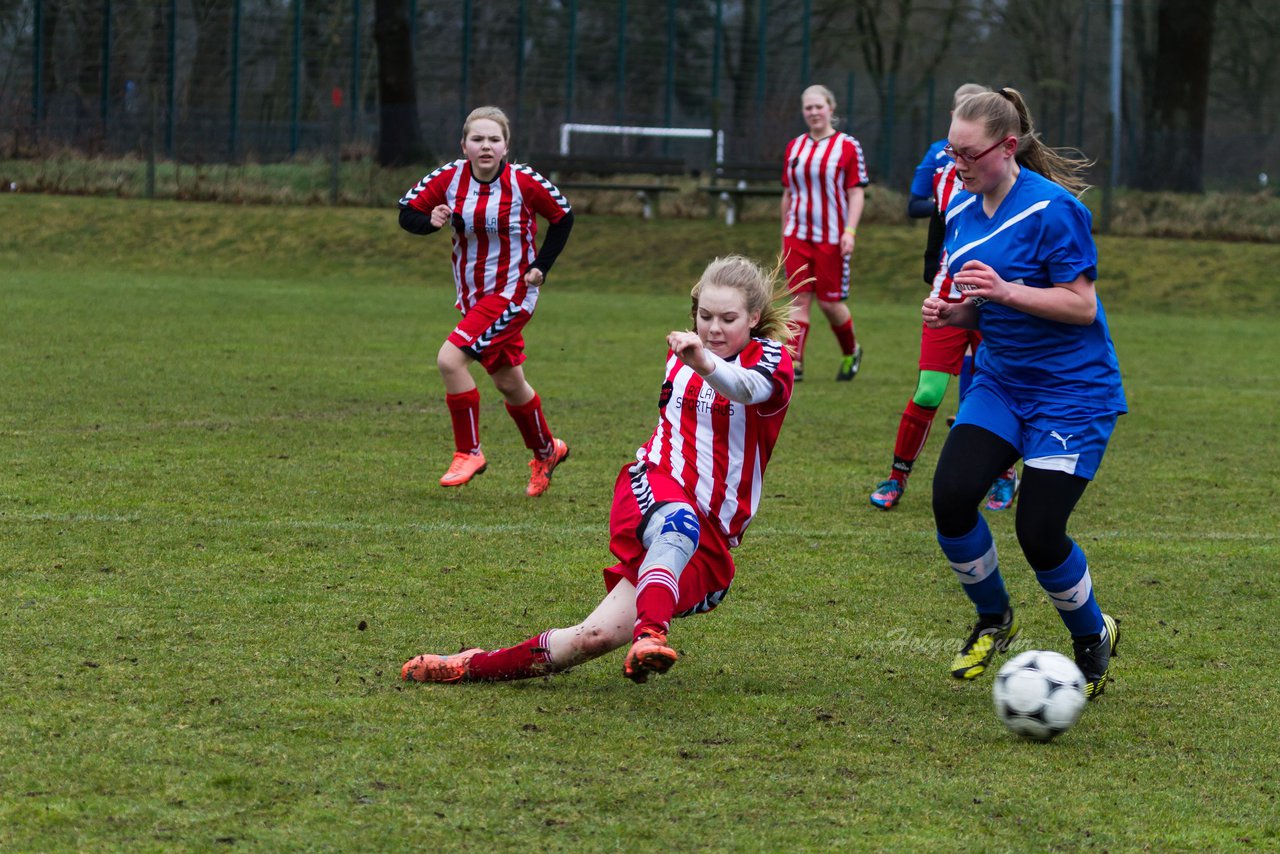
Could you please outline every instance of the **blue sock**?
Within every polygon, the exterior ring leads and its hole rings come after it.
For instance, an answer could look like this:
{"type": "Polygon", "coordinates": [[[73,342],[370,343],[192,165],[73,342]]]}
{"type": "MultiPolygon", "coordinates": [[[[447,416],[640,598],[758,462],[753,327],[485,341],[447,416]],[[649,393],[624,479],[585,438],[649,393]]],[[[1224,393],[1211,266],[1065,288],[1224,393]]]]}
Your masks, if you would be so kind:
{"type": "Polygon", "coordinates": [[[974,361],[972,355],[966,355],[963,357],[959,380],[958,391],[959,399],[962,400],[967,392],[974,375],[974,361]]]}
{"type": "Polygon", "coordinates": [[[1009,599],[999,569],[995,545],[985,519],[979,515],[977,525],[969,533],[957,538],[946,537],[938,533],[937,539],[959,581],[980,615],[997,616],[1003,615],[1009,605],[1009,599]]]}
{"type": "Polygon", "coordinates": [[[1084,636],[1101,633],[1103,629],[1102,614],[1094,596],[1086,557],[1078,545],[1073,543],[1071,552],[1066,560],[1055,569],[1036,573],[1037,580],[1058,610],[1061,618],[1072,636],[1084,636]]]}

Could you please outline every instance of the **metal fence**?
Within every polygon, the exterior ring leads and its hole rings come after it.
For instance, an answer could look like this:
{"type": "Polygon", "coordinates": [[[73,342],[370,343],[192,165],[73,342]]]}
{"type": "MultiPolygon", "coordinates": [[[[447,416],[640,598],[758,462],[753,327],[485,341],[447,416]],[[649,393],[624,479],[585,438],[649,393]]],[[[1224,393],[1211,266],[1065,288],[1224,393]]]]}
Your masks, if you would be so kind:
{"type": "MultiPolygon", "coordinates": [[[[1036,44],[983,16],[978,0],[939,0],[930,16],[904,18],[907,39],[870,30],[865,19],[824,0],[472,0],[436,3],[404,0],[410,13],[418,112],[424,142],[435,160],[454,156],[465,112],[482,102],[500,105],[512,116],[516,157],[557,150],[561,125],[569,122],[715,129],[723,132],[725,160],[739,162],[778,161],[787,140],[802,131],[798,94],[810,82],[822,82],[836,93],[846,129],[861,140],[875,181],[903,185],[927,144],[945,134],[950,92],[967,80],[1017,86],[1028,98],[1047,142],[1078,147],[1096,159],[1107,156],[1110,119],[1106,54],[1109,0],[1064,0],[1050,4],[1060,18],[1060,44],[1036,44]],[[886,49],[906,56],[896,66],[882,61],[886,49]]],[[[147,154],[181,162],[267,162],[337,151],[348,158],[370,155],[379,135],[375,0],[23,0],[0,10],[0,155],[36,156],[65,145],[93,155],[147,154]]],[[[1250,112],[1228,97],[1211,100],[1206,150],[1233,149],[1232,158],[1206,157],[1207,187],[1250,189],[1278,158],[1274,93],[1263,91],[1250,112]]],[[[583,138],[573,146],[584,154],[681,157],[693,169],[705,169],[716,156],[712,145],[702,140],[583,138]]],[[[1135,123],[1136,73],[1126,73],[1125,118],[1118,175],[1123,185],[1139,155],[1135,123]]]]}

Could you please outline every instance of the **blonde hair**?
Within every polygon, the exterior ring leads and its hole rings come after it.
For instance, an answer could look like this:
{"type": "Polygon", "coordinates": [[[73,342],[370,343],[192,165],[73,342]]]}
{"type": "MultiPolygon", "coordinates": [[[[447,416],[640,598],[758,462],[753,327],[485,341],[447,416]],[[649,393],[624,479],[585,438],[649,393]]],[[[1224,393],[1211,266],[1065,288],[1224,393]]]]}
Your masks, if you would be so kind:
{"type": "Polygon", "coordinates": [[[1021,94],[1013,88],[1004,88],[998,91],[971,95],[958,105],[954,114],[955,119],[982,123],[988,136],[992,138],[1015,137],[1018,142],[1016,158],[1018,162],[1060,185],[1078,196],[1089,188],[1082,174],[1093,163],[1077,151],[1069,148],[1055,149],[1044,144],[1036,131],[1028,108],[1021,94]]]}
{"type": "Polygon", "coordinates": [[[836,128],[840,123],[840,119],[836,118],[837,102],[834,93],[826,86],[819,84],[813,84],[806,88],[801,95],[802,105],[804,98],[816,94],[822,96],[831,108],[832,116],[831,125],[836,128]]]}
{"type": "Polygon", "coordinates": [[[987,93],[991,91],[989,87],[975,83],[964,83],[956,89],[953,95],[952,106],[952,110],[955,110],[963,100],[973,95],[987,93]]]}
{"type": "Polygon", "coordinates": [[[493,121],[500,126],[505,144],[510,144],[510,125],[506,114],[499,108],[495,106],[484,106],[473,109],[463,124],[462,137],[464,143],[474,121],[485,119],[493,121]]]}
{"type": "Polygon", "coordinates": [[[705,286],[714,285],[731,288],[743,294],[748,314],[759,312],[759,321],[749,330],[752,336],[788,342],[793,336],[795,327],[791,319],[794,299],[788,287],[781,257],[771,270],[742,255],[730,255],[716,258],[709,264],[691,291],[691,316],[696,326],[700,295],[705,286]]]}

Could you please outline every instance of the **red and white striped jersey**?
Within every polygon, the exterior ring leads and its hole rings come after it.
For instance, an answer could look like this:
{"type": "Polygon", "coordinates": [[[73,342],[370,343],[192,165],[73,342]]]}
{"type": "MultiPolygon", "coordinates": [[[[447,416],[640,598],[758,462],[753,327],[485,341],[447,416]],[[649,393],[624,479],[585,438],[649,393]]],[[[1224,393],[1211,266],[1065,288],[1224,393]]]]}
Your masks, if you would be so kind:
{"type": "Polygon", "coordinates": [[[536,254],[537,213],[552,223],[559,222],[570,209],[569,203],[556,186],[525,164],[503,164],[494,180],[482,183],[473,176],[467,160],[461,158],[428,174],[400,200],[400,204],[428,214],[437,206],[445,203],[452,211],[453,246],[452,261],[458,298],[457,307],[465,313],[482,297],[498,293],[516,303],[524,303],[526,292],[523,276],[536,254]]]}
{"type": "Polygon", "coordinates": [[[782,235],[818,243],[838,244],[848,216],[848,189],[857,186],[867,186],[869,179],[860,143],[853,137],[841,132],[837,132],[817,142],[806,133],[791,141],[787,147],[782,182],[790,193],[790,203],[782,235]]]}
{"type": "Polygon", "coordinates": [[[668,350],[665,379],[659,401],[659,421],[650,439],[637,452],[637,459],[670,474],[702,512],[719,527],[731,547],[736,547],[757,510],[763,487],[763,475],[787,412],[794,382],[794,370],[790,354],[779,341],[754,337],[737,357],[726,361],[762,373],[771,380],[775,393],[762,404],[744,404],[723,396],[668,350]]]}
{"type": "MultiPolygon", "coordinates": [[[[955,162],[951,161],[935,170],[933,178],[933,197],[937,211],[945,220],[947,208],[958,191],[963,192],[960,180],[956,173],[955,162]]],[[[949,272],[945,248],[943,247],[938,271],[934,277],[930,296],[954,303],[964,302],[965,297],[955,285],[949,272]]]]}

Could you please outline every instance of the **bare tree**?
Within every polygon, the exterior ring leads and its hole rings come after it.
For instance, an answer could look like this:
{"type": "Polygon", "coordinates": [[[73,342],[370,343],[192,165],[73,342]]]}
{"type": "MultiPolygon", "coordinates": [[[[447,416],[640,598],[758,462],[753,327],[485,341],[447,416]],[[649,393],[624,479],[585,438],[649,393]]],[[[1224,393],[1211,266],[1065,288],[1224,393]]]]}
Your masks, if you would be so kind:
{"type": "Polygon", "coordinates": [[[956,35],[956,27],[967,6],[965,0],[938,0],[932,3],[918,3],[914,0],[829,0],[815,5],[815,29],[821,36],[817,43],[819,55],[829,60],[854,44],[859,53],[883,111],[897,96],[919,93],[936,73],[946,58],[956,35]]]}
{"type": "Polygon", "coordinates": [[[1251,169],[1264,169],[1268,159],[1268,141],[1274,140],[1280,127],[1280,69],[1275,61],[1280,52],[1280,19],[1275,14],[1271,0],[1220,0],[1219,14],[1215,26],[1215,44],[1210,102],[1216,125],[1224,127],[1223,135],[1243,134],[1249,144],[1246,150],[1239,150],[1239,158],[1246,161],[1251,169]]]}
{"type": "Polygon", "coordinates": [[[375,39],[377,46],[377,69],[380,112],[377,160],[382,166],[399,166],[426,159],[422,140],[417,108],[413,53],[408,0],[375,0],[375,39]]]}
{"type": "Polygon", "coordinates": [[[1077,84],[1075,78],[1080,58],[1077,53],[1085,0],[1021,0],[1012,3],[988,0],[988,12],[1007,38],[999,38],[1002,44],[1014,47],[1025,66],[1030,87],[1016,81],[991,81],[997,85],[1010,85],[1021,90],[1027,97],[1038,127],[1055,131],[1059,138],[1064,136],[1068,106],[1077,84]]]}
{"type": "Polygon", "coordinates": [[[1136,183],[1140,189],[1203,192],[1204,139],[1216,0],[1159,0],[1148,15],[1140,7],[1133,17],[1134,38],[1143,84],[1141,146],[1136,183]]]}

